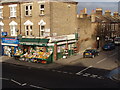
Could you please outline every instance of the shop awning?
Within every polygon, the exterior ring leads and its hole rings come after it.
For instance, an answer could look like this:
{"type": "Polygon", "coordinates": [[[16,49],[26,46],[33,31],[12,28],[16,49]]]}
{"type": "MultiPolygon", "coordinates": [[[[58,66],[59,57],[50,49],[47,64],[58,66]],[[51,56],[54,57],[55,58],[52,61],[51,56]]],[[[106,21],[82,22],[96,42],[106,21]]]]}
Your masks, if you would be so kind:
{"type": "Polygon", "coordinates": [[[29,38],[23,38],[19,40],[20,44],[25,45],[39,45],[46,46],[46,45],[49,41],[49,39],[41,39],[29,38]]]}
{"type": "Polygon", "coordinates": [[[31,42],[44,43],[48,43],[49,41],[49,39],[41,39],[29,38],[24,38],[20,39],[20,42],[31,42]]]}

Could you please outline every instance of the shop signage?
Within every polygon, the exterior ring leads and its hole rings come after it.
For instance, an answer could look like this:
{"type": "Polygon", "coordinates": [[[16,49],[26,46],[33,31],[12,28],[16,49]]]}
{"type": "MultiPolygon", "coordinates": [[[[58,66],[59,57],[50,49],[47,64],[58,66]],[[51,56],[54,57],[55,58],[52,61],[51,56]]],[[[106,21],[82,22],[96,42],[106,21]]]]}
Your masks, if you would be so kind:
{"type": "Polygon", "coordinates": [[[42,43],[32,43],[24,42],[20,42],[21,45],[35,45],[44,46],[48,46],[46,44],[42,43]]]}
{"type": "Polygon", "coordinates": [[[2,43],[13,44],[19,44],[19,41],[17,39],[13,38],[2,38],[2,43]]]}
{"type": "Polygon", "coordinates": [[[7,36],[7,32],[2,32],[2,36],[7,36]]]}
{"type": "Polygon", "coordinates": [[[59,36],[49,37],[50,41],[49,42],[62,41],[75,39],[75,34],[71,34],[69,35],[65,35],[59,36]]]}

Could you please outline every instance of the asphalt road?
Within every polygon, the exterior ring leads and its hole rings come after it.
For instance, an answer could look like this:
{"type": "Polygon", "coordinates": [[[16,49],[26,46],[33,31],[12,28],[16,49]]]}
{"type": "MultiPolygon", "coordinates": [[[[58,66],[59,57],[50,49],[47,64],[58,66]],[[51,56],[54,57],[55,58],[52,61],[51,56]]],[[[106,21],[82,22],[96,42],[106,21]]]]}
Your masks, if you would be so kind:
{"type": "Polygon", "coordinates": [[[94,68],[89,71],[92,73],[85,73],[81,75],[82,74],[78,74],[73,70],[82,70],[86,68],[87,67],[82,67],[68,66],[62,67],[62,70],[61,72],[60,69],[54,70],[45,70],[32,68],[21,66],[23,67],[10,64],[3,63],[3,74],[2,72],[3,77],[1,77],[2,81],[2,88],[34,88],[45,89],[62,88],[118,88],[118,83],[107,78],[103,75],[104,72],[108,72],[109,71],[94,68]],[[63,69],[67,69],[67,72],[65,71],[63,69]],[[96,73],[99,73],[99,75],[96,75],[96,73]],[[70,71],[69,73],[68,71],[69,69],[70,71]]]}
{"type": "Polygon", "coordinates": [[[118,66],[118,62],[117,64],[119,54],[118,52],[119,48],[118,47],[114,50],[110,51],[104,51],[99,54],[101,55],[94,58],[95,59],[89,58],[85,58],[78,60],[75,62],[71,63],[71,65],[65,66],[60,67],[47,70],[42,69],[38,69],[29,67],[21,66],[11,64],[3,63],[2,66],[2,77],[0,77],[0,78],[2,81],[2,88],[32,88],[47,89],[66,88],[118,88],[119,85],[118,82],[111,80],[105,76],[105,75],[118,66]]]}

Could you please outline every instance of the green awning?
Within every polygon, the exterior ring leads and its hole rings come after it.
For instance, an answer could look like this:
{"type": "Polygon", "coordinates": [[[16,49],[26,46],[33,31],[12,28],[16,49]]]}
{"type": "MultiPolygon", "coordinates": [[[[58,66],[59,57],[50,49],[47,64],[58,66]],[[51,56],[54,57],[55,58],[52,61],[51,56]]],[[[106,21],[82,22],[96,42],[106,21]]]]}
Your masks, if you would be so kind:
{"type": "Polygon", "coordinates": [[[48,43],[49,41],[49,39],[42,39],[30,38],[23,38],[18,41],[20,42],[28,42],[41,43],[48,43]]]}

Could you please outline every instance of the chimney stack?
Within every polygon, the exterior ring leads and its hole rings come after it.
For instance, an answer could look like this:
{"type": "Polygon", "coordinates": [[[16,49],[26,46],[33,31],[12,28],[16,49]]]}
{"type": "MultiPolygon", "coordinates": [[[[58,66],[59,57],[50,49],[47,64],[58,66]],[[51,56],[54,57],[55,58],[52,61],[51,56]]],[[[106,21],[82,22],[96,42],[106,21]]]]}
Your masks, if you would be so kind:
{"type": "Polygon", "coordinates": [[[119,15],[119,13],[118,12],[114,12],[113,15],[114,17],[118,17],[119,15]]]}
{"type": "Polygon", "coordinates": [[[111,11],[110,10],[106,10],[105,13],[106,16],[111,16],[111,11]]]}
{"type": "Polygon", "coordinates": [[[80,11],[80,18],[86,18],[88,14],[87,13],[87,9],[85,7],[84,9],[80,11]]]}
{"type": "Polygon", "coordinates": [[[96,14],[98,15],[102,15],[102,8],[96,8],[96,14]]]}

